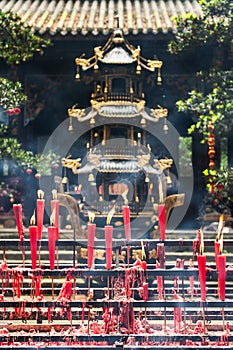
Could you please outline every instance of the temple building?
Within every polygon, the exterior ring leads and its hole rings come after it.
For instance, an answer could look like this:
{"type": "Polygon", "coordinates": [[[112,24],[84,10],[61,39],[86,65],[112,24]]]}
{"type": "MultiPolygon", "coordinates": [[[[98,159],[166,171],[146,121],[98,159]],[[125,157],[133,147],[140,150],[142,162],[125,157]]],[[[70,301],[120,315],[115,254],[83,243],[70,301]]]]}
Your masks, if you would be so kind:
{"type": "MultiPolygon", "coordinates": [[[[190,156],[195,174],[193,195],[183,222],[185,226],[198,227],[199,205],[203,197],[203,179],[202,172],[208,165],[207,148],[200,144],[199,135],[188,136],[187,130],[192,122],[190,117],[177,112],[176,101],[185,97],[193,86],[201,86],[201,82],[195,77],[195,72],[210,65],[212,60],[224,60],[225,64],[231,59],[224,52],[210,46],[207,51],[200,47],[196,50],[189,50],[178,56],[169,54],[167,48],[168,42],[172,39],[176,29],[172,17],[186,12],[200,14],[201,8],[197,1],[92,1],[11,1],[0,3],[0,9],[4,11],[10,10],[20,15],[25,22],[32,26],[35,32],[45,38],[50,38],[53,44],[41,57],[35,56],[32,61],[19,67],[18,73],[22,80],[29,100],[22,114],[14,125],[13,133],[18,133],[20,140],[28,148],[36,152],[41,152],[50,135],[68,115],[68,109],[78,102],[78,109],[82,110],[91,105],[91,109],[106,115],[114,110],[114,104],[101,105],[101,99],[109,99],[112,90],[116,97],[117,91],[125,91],[120,98],[125,100],[123,106],[114,113],[134,113],[145,101],[145,106],[154,110],[155,115],[168,110],[167,116],[154,125],[163,124],[166,120],[174,126],[180,136],[173,144],[173,164],[170,170],[175,179],[179,170],[179,181],[187,187],[180,192],[186,192],[192,175],[190,156]],[[86,57],[92,57],[94,53],[100,67],[110,67],[110,60],[115,60],[124,54],[126,59],[131,60],[135,70],[134,82],[133,84],[127,71],[127,77],[124,72],[130,64],[123,66],[119,77],[111,78],[109,73],[109,78],[105,85],[104,77],[100,77],[93,87],[96,74],[100,74],[94,69],[87,69],[82,81],[77,82],[77,73],[74,62],[78,56],[81,62],[86,57]],[[129,46],[124,53],[116,50],[101,59],[98,48],[102,48],[117,27],[121,32],[129,46]],[[138,68],[142,68],[142,74],[137,74],[137,58],[141,56],[154,61],[161,61],[162,85],[157,85],[157,73],[144,68],[142,59],[138,68]],[[188,149],[188,156],[180,156],[183,152],[182,145],[183,140],[188,149]],[[136,49],[133,53],[129,45],[136,49]],[[140,46],[140,54],[136,53],[140,46]],[[154,54],[159,58],[154,60],[154,54]],[[129,104],[131,98],[133,103],[129,104]]],[[[145,146],[149,145],[158,158],[171,157],[145,137],[141,132],[141,143],[145,146]]],[[[219,145],[216,145],[217,162],[220,156],[219,145]]],[[[84,138],[79,141],[86,145],[90,140],[84,138]]],[[[135,135],[141,131],[136,129],[130,132],[135,135]]],[[[225,148],[230,147],[229,141],[225,140],[225,148]]],[[[140,128],[145,118],[141,118],[139,122],[140,128]]],[[[72,172],[67,171],[73,183],[72,172]]],[[[1,65],[1,72],[5,72],[5,66],[1,65]]],[[[78,154],[82,158],[86,150],[78,154]]],[[[110,130],[105,130],[105,138],[110,130]]],[[[96,138],[92,137],[93,142],[98,142],[96,138]]],[[[230,154],[228,158],[231,164],[230,154]]]]}

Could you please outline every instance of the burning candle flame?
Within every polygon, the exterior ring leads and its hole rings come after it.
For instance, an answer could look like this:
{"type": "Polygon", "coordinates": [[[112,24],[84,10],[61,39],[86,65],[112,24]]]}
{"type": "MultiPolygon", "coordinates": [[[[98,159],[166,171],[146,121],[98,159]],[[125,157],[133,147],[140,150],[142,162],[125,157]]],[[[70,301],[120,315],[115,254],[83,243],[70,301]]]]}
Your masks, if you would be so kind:
{"type": "Polygon", "coordinates": [[[218,226],[216,233],[216,241],[219,241],[221,236],[224,224],[224,216],[222,213],[219,217],[219,221],[218,226]]]}
{"type": "Polygon", "coordinates": [[[92,223],[94,222],[95,217],[95,213],[90,211],[88,211],[89,222],[92,223]]]}
{"type": "Polygon", "coordinates": [[[127,193],[128,195],[128,189],[126,188],[121,194],[122,197],[124,201],[124,204],[128,204],[127,193]]]}
{"type": "Polygon", "coordinates": [[[42,190],[38,190],[37,193],[39,199],[43,199],[44,195],[44,192],[42,190]]]}
{"type": "Polygon", "coordinates": [[[57,191],[58,190],[54,189],[52,191],[52,196],[54,200],[57,199],[57,191]]]}
{"type": "Polygon", "coordinates": [[[222,254],[223,250],[223,232],[222,230],[221,235],[219,239],[220,246],[219,249],[220,254],[222,254]]]}
{"type": "Polygon", "coordinates": [[[34,212],[30,220],[30,225],[33,226],[35,225],[35,220],[36,222],[35,217],[35,209],[34,212]]]}
{"type": "Polygon", "coordinates": [[[115,205],[110,211],[108,214],[106,222],[107,222],[107,225],[110,225],[111,220],[115,212],[115,205]]]}
{"type": "Polygon", "coordinates": [[[54,208],[50,217],[50,225],[53,226],[55,225],[55,220],[56,212],[56,208],[54,208]]]}
{"type": "Polygon", "coordinates": [[[200,246],[199,251],[200,255],[203,255],[204,251],[204,237],[202,228],[201,227],[199,231],[200,237],[200,246]]]}

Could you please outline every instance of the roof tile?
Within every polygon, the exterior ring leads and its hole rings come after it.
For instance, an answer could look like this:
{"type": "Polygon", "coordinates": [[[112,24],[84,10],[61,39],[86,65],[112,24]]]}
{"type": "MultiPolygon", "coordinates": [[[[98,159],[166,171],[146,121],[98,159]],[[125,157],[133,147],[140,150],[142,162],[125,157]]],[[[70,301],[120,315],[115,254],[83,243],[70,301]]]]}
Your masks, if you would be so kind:
{"type": "Polygon", "coordinates": [[[147,28],[150,32],[152,30],[152,26],[151,15],[150,7],[148,1],[143,0],[145,1],[143,1],[143,6],[144,10],[145,18],[147,24],[147,28]]]}
{"type": "Polygon", "coordinates": [[[15,1],[14,0],[10,0],[12,1],[8,1],[5,5],[4,3],[2,10],[6,12],[11,10],[14,5],[15,1]]]}
{"type": "Polygon", "coordinates": [[[36,10],[38,6],[39,2],[39,0],[37,0],[32,2],[30,1],[29,0],[27,7],[23,13],[22,11],[21,17],[24,22],[28,21],[28,20],[31,16],[36,10]]]}
{"type": "Polygon", "coordinates": [[[59,34],[64,36],[68,34],[75,35],[79,33],[86,35],[90,33],[94,35],[102,34],[107,35],[116,25],[116,16],[118,16],[119,27],[123,30],[124,34],[132,32],[135,36],[140,32],[146,33],[151,32],[156,35],[159,32],[167,33],[169,31],[176,31],[175,23],[172,18],[178,15],[182,15],[186,13],[201,14],[201,8],[197,0],[114,0],[34,0],[1,0],[0,5],[1,11],[11,11],[15,12],[21,16],[23,21],[32,26],[35,31],[41,34],[47,33],[51,35],[59,34]]]}
{"type": "Polygon", "coordinates": [[[101,0],[99,10],[99,15],[97,27],[97,30],[102,31],[102,30],[104,26],[105,15],[106,11],[106,2],[105,0],[101,0]]]}
{"type": "Polygon", "coordinates": [[[74,31],[75,23],[77,23],[77,20],[78,14],[80,10],[80,2],[81,1],[77,0],[76,1],[73,7],[74,8],[71,8],[70,16],[68,21],[67,28],[67,32],[71,31],[75,36],[75,29],[74,31]]]}

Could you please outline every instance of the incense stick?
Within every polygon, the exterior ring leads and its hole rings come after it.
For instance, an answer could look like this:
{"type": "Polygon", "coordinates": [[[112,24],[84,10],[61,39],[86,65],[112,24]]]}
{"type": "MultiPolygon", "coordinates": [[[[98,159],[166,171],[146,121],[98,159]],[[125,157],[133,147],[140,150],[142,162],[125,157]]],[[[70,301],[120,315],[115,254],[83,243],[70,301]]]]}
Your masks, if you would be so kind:
{"type": "Polygon", "coordinates": [[[58,247],[56,244],[56,255],[57,265],[57,269],[59,269],[59,260],[58,251],[58,247]]]}
{"type": "Polygon", "coordinates": [[[52,276],[52,300],[54,300],[54,276],[52,276]]]}
{"type": "Polygon", "coordinates": [[[224,308],[223,306],[221,312],[222,310],[222,315],[223,329],[223,333],[225,330],[225,317],[224,308]]]}

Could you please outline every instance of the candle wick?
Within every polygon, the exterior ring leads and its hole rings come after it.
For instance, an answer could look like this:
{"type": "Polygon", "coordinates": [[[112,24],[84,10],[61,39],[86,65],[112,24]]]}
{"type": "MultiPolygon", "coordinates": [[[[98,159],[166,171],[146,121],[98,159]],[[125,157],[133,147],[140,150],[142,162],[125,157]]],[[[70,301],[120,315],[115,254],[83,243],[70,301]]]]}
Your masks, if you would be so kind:
{"type": "Polygon", "coordinates": [[[88,211],[89,223],[93,223],[95,218],[95,213],[90,211],[88,211]]]}
{"type": "Polygon", "coordinates": [[[35,209],[34,212],[31,218],[30,223],[31,226],[35,225],[35,209]]]}
{"type": "Polygon", "coordinates": [[[115,212],[115,206],[113,206],[113,207],[108,214],[107,219],[106,221],[107,225],[110,225],[111,220],[115,212]]]}
{"type": "Polygon", "coordinates": [[[50,222],[51,226],[55,226],[55,222],[56,208],[54,208],[51,215],[50,220],[50,222]]]}
{"type": "Polygon", "coordinates": [[[38,190],[37,193],[39,199],[43,199],[44,195],[44,192],[42,190],[38,190]]]}
{"type": "Polygon", "coordinates": [[[52,195],[54,200],[55,199],[56,201],[57,197],[57,190],[52,190],[52,195]]]}

